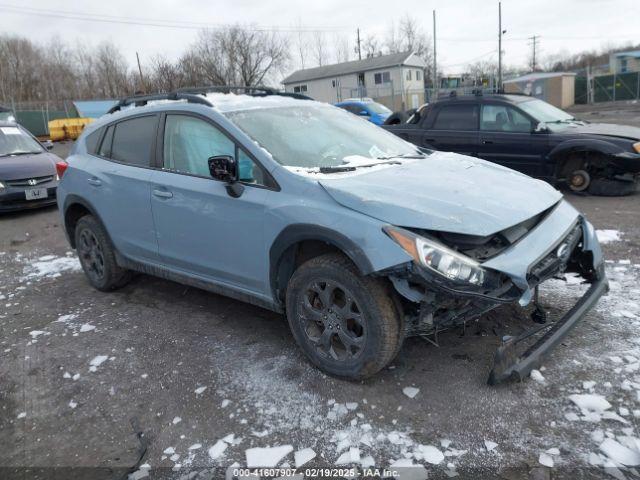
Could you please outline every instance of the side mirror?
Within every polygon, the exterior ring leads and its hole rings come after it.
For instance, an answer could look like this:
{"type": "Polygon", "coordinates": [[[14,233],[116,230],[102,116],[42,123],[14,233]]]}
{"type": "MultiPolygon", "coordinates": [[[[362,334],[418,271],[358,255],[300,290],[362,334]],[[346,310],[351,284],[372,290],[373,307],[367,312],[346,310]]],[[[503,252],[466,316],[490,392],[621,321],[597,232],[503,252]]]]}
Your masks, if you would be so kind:
{"type": "Polygon", "coordinates": [[[54,147],[54,145],[52,141],[51,140],[47,140],[42,143],[46,150],[51,151],[54,147]]]}
{"type": "Polygon", "coordinates": [[[235,158],[227,155],[222,155],[218,156],[213,156],[208,159],[209,172],[212,178],[222,181],[227,182],[226,189],[228,194],[232,197],[237,198],[241,196],[244,190],[244,186],[238,182],[238,166],[235,158]]]}
{"type": "Polygon", "coordinates": [[[544,122],[540,122],[536,124],[534,124],[532,129],[532,133],[547,133],[549,130],[545,123],[544,122]]]}
{"type": "Polygon", "coordinates": [[[213,156],[208,159],[208,163],[210,175],[215,179],[231,183],[237,181],[237,164],[235,158],[227,155],[221,155],[219,156],[213,156]]]}
{"type": "Polygon", "coordinates": [[[366,110],[362,110],[357,114],[360,116],[369,116],[369,112],[366,111],[366,110]]]}

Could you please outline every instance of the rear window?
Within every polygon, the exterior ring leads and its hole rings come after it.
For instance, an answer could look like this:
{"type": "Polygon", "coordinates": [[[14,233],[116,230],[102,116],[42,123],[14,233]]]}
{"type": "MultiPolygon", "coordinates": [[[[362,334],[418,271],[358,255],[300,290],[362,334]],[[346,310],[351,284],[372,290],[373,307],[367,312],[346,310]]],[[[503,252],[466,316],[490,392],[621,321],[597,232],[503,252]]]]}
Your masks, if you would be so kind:
{"type": "Polygon", "coordinates": [[[150,166],[152,147],[154,144],[156,133],[157,117],[155,115],[151,116],[138,117],[122,121],[116,124],[111,149],[111,153],[110,157],[115,160],[137,166],[150,166]]]}
{"type": "Polygon", "coordinates": [[[95,154],[97,151],[98,145],[101,135],[104,130],[101,128],[92,133],[88,135],[85,141],[86,149],[89,154],[95,154]]]}
{"type": "Polygon", "coordinates": [[[433,128],[437,130],[461,130],[466,131],[473,130],[477,130],[478,126],[478,109],[477,105],[450,105],[442,107],[437,115],[433,128]]]}
{"type": "Polygon", "coordinates": [[[110,125],[107,130],[97,155],[108,158],[111,156],[111,147],[113,138],[114,126],[110,125]]]}

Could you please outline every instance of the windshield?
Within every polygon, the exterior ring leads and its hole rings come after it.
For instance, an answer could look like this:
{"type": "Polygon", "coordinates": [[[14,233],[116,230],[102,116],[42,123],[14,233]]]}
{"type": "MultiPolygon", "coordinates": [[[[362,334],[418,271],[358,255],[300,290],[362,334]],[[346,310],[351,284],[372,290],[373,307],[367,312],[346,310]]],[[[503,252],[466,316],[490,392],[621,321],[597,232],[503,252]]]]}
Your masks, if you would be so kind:
{"type": "Polygon", "coordinates": [[[42,146],[34,139],[16,126],[5,126],[0,128],[0,156],[16,155],[23,154],[39,153],[43,152],[42,146]]]}
{"type": "Polygon", "coordinates": [[[369,122],[339,108],[314,103],[309,105],[245,110],[225,113],[227,117],[256,142],[270,153],[276,161],[285,166],[312,168],[337,166],[352,163],[369,164],[386,159],[405,156],[424,156],[415,146],[369,122]]]}
{"type": "Polygon", "coordinates": [[[559,123],[574,120],[573,116],[546,102],[536,99],[523,102],[518,104],[519,107],[539,122],[550,123],[559,123]]]}
{"type": "Polygon", "coordinates": [[[366,104],[369,110],[377,114],[386,115],[388,115],[392,113],[388,108],[383,105],[377,103],[371,102],[373,103],[368,103],[366,104]]]}

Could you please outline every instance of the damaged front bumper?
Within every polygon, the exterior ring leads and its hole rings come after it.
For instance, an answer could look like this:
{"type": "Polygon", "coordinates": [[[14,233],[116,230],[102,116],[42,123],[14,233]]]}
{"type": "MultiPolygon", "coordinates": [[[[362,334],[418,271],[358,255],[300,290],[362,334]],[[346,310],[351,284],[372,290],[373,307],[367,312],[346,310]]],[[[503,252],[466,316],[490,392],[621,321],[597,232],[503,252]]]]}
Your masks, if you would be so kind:
{"type": "Polygon", "coordinates": [[[504,275],[505,281],[501,287],[491,292],[480,292],[449,284],[414,265],[405,267],[405,271],[387,272],[397,291],[414,306],[413,322],[409,322],[408,335],[424,335],[428,331],[434,332],[475,319],[502,304],[518,302],[522,306],[528,305],[533,299],[537,287],[548,279],[561,277],[565,272],[576,272],[592,285],[588,291],[569,312],[556,322],[543,324],[516,337],[506,337],[496,353],[494,366],[490,374],[489,383],[494,384],[512,378],[524,378],[588,311],[608,289],[601,250],[593,226],[568,203],[562,199],[538,225],[525,236],[499,254],[482,264],[483,268],[489,268],[504,275]],[[517,351],[521,344],[529,344],[536,336],[540,338],[520,355],[517,351]]]}
{"type": "Polygon", "coordinates": [[[602,265],[598,272],[598,277],[591,285],[583,297],[561,318],[554,323],[546,324],[528,331],[516,337],[507,337],[503,339],[503,343],[497,350],[494,357],[494,365],[489,375],[488,384],[494,385],[507,380],[521,380],[527,377],[532,370],[540,366],[542,360],[570,331],[588,312],[608,290],[608,282],[602,265]],[[541,335],[539,339],[522,353],[518,353],[518,345],[535,335],[541,335]]]}

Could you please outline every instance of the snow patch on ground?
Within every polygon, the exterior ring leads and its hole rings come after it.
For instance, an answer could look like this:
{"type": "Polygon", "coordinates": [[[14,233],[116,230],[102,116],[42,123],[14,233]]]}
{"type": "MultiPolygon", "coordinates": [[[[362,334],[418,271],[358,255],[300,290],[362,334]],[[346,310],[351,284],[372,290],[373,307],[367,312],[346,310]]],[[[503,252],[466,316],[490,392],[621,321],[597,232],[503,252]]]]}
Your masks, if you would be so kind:
{"type": "Polygon", "coordinates": [[[62,257],[51,255],[47,255],[38,258],[25,266],[23,280],[39,280],[45,278],[57,278],[64,272],[73,272],[81,270],[81,266],[77,257],[73,256],[68,256],[62,257]]]}
{"type": "Polygon", "coordinates": [[[600,230],[596,230],[596,234],[598,239],[601,244],[603,244],[620,241],[622,233],[617,230],[609,229],[604,229],[600,230]]]}

